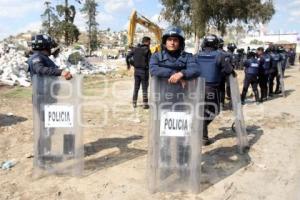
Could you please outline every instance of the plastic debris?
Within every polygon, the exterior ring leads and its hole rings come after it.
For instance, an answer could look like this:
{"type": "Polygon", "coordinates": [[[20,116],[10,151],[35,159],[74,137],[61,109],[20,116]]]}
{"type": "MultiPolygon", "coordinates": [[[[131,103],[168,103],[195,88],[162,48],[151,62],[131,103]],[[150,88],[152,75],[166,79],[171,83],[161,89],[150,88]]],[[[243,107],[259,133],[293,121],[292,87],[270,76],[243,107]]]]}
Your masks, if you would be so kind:
{"type": "Polygon", "coordinates": [[[17,164],[17,161],[15,160],[9,160],[4,162],[1,164],[2,171],[3,170],[7,170],[13,167],[17,164]]]}

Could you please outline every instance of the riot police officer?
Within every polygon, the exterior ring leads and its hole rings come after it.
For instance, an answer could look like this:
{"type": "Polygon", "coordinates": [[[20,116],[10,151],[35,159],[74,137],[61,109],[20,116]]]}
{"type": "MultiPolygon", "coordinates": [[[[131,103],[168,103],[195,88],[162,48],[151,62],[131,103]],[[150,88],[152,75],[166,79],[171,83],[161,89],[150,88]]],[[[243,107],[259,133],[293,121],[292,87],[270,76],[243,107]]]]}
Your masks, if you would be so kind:
{"type": "Polygon", "coordinates": [[[261,93],[261,97],[260,101],[262,102],[266,100],[267,100],[268,86],[269,71],[270,67],[271,58],[269,54],[269,49],[266,49],[265,53],[263,47],[259,47],[258,49],[257,47],[257,53],[259,65],[259,71],[258,80],[260,88],[261,93]]]}
{"type": "Polygon", "coordinates": [[[51,54],[51,49],[56,47],[56,43],[54,41],[50,36],[41,34],[39,34],[31,37],[31,45],[33,52],[33,54],[29,57],[28,62],[29,66],[29,70],[31,77],[36,74],[36,75],[41,76],[63,76],[67,80],[71,79],[72,77],[71,73],[68,71],[63,70],[58,67],[49,57],[51,54]]]}
{"type": "Polygon", "coordinates": [[[169,83],[173,83],[184,82],[184,79],[196,78],[199,74],[195,67],[195,63],[192,54],[184,51],[185,45],[185,38],[183,32],[179,27],[172,26],[167,29],[163,35],[162,40],[162,51],[154,54],[151,57],[149,67],[150,65],[150,72],[151,76],[156,76],[162,78],[169,78],[169,83]]]}
{"type": "MultiPolygon", "coordinates": [[[[47,35],[40,34],[32,36],[31,40],[32,54],[27,61],[29,66],[29,70],[31,77],[36,76],[38,83],[37,82],[33,88],[37,91],[32,92],[39,95],[35,96],[37,103],[33,105],[37,111],[38,120],[44,123],[44,113],[45,111],[42,104],[42,100],[47,99],[48,103],[56,103],[57,101],[56,97],[52,95],[51,86],[48,81],[42,81],[47,78],[45,77],[62,76],[67,80],[71,80],[72,76],[70,72],[61,69],[48,57],[52,54],[57,55],[58,51],[57,45],[51,37],[47,35]],[[53,48],[57,49],[52,52],[53,48]]],[[[38,150],[38,163],[39,167],[44,168],[46,163],[51,160],[56,158],[48,155],[51,151],[52,144],[51,137],[54,133],[54,129],[47,129],[47,135],[43,132],[45,128],[43,123],[40,123],[40,126],[41,134],[39,134],[37,150],[38,150]]],[[[56,93],[59,89],[59,87],[54,87],[53,91],[56,93]]]]}
{"type": "Polygon", "coordinates": [[[139,89],[141,84],[142,84],[143,97],[143,106],[144,110],[149,108],[148,101],[148,97],[149,75],[149,62],[151,55],[150,46],[151,40],[149,37],[145,36],[142,40],[142,44],[140,44],[136,47],[126,56],[127,68],[128,69],[130,69],[130,65],[131,63],[134,67],[134,82],[133,103],[133,107],[136,108],[137,106],[137,102],[139,89]]]}
{"type": "MultiPolygon", "coordinates": [[[[269,95],[271,98],[274,94],[273,88],[274,84],[274,80],[278,75],[278,71],[277,67],[279,63],[281,60],[280,55],[278,53],[277,47],[273,46],[275,45],[270,45],[270,50],[271,64],[269,72],[269,95]]],[[[279,86],[280,82],[278,80],[277,83],[276,89],[278,88],[279,91],[279,86]]],[[[278,92],[277,90],[276,92],[278,92]]]]}
{"type": "Polygon", "coordinates": [[[296,54],[294,49],[292,48],[290,48],[288,52],[288,54],[290,65],[294,66],[295,61],[296,57],[296,54]]]}
{"type": "MultiPolygon", "coordinates": [[[[185,38],[183,32],[179,27],[171,26],[164,31],[162,38],[162,45],[161,43],[162,51],[154,53],[151,57],[149,67],[150,65],[150,73],[152,77],[157,77],[160,79],[167,79],[166,87],[160,87],[166,89],[163,93],[165,92],[169,94],[171,93],[174,94],[169,96],[166,94],[159,98],[166,99],[166,101],[172,104],[181,103],[179,102],[183,101],[181,94],[185,94],[185,80],[196,78],[199,76],[199,72],[196,68],[195,62],[192,54],[188,53],[184,51],[185,45],[185,38]],[[168,85],[173,85],[169,88],[168,85]]],[[[176,150],[178,153],[177,161],[179,165],[187,164],[188,160],[188,156],[190,148],[185,142],[185,138],[181,138],[177,140],[177,148],[176,150]]],[[[161,140],[160,158],[163,163],[169,164],[170,160],[170,139],[167,137],[162,137],[161,140]]],[[[175,109],[182,109],[178,105],[175,109]]]]}
{"type": "MultiPolygon", "coordinates": [[[[225,97],[227,93],[227,97],[230,97],[230,91],[229,80],[225,77],[227,76],[222,76],[222,78],[220,86],[220,97],[221,109],[225,104],[225,97]]],[[[224,47],[224,41],[220,36],[219,41],[219,48],[218,50],[225,56],[229,59],[230,59],[231,64],[233,65],[232,54],[228,52],[227,52],[223,49],[224,47]]]]}
{"type": "MultiPolygon", "coordinates": [[[[282,75],[284,78],[284,74],[288,60],[288,58],[287,54],[285,50],[282,46],[278,46],[277,51],[278,55],[279,53],[280,59],[280,66],[278,67],[281,67],[282,75]]],[[[280,80],[281,76],[281,75],[278,71],[276,78],[276,85],[275,94],[277,94],[281,93],[281,87],[280,89],[281,84],[280,80]]]]}
{"type": "Polygon", "coordinates": [[[205,120],[204,120],[203,143],[204,145],[208,145],[212,143],[208,136],[208,126],[214,119],[219,113],[220,109],[220,99],[219,97],[220,93],[220,89],[222,78],[232,74],[236,75],[230,62],[230,58],[219,51],[218,52],[219,42],[217,35],[208,35],[204,37],[202,46],[204,48],[202,52],[198,52],[195,56],[197,67],[200,73],[201,77],[205,78],[206,82],[205,91],[205,103],[206,101],[204,113],[205,120]]]}
{"type": "Polygon", "coordinates": [[[238,68],[237,57],[237,56],[234,52],[237,47],[234,43],[229,43],[227,46],[227,52],[230,54],[231,58],[231,62],[236,70],[237,66],[238,68]]]}
{"type": "Polygon", "coordinates": [[[245,76],[243,88],[242,92],[241,97],[242,104],[245,104],[245,100],[248,89],[251,83],[255,98],[255,100],[258,104],[259,100],[259,95],[257,87],[258,83],[259,65],[259,63],[257,59],[256,58],[256,51],[257,50],[253,49],[248,52],[248,58],[245,62],[244,64],[245,70],[245,76]]]}

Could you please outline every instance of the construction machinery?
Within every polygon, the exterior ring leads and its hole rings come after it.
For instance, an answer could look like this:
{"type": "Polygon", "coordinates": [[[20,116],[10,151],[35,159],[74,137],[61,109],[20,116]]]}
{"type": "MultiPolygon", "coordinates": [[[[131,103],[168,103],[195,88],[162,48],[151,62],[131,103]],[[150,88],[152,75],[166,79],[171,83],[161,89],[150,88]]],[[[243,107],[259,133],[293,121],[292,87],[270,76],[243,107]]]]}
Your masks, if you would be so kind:
{"type": "Polygon", "coordinates": [[[162,31],[160,27],[145,17],[141,15],[134,10],[133,10],[131,15],[130,18],[128,29],[128,45],[129,47],[133,47],[134,36],[135,34],[136,29],[136,25],[139,24],[144,27],[148,29],[150,33],[151,32],[154,33],[156,39],[157,45],[150,48],[152,53],[160,51],[161,38],[162,36],[162,31]]]}

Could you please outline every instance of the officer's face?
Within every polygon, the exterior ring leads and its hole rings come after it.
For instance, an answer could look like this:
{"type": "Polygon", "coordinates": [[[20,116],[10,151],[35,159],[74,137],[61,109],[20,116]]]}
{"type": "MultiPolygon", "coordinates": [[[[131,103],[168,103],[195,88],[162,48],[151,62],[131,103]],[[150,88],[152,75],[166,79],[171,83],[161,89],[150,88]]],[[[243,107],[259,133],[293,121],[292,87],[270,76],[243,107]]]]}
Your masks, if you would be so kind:
{"type": "Polygon", "coordinates": [[[259,50],[257,50],[257,55],[259,56],[263,55],[263,51],[259,50]]]}
{"type": "Polygon", "coordinates": [[[150,46],[151,42],[150,39],[149,41],[145,41],[143,44],[145,45],[150,46]]]}
{"type": "Polygon", "coordinates": [[[166,41],[166,47],[168,51],[175,51],[179,49],[180,45],[180,43],[179,38],[175,37],[168,37],[166,41]]]}

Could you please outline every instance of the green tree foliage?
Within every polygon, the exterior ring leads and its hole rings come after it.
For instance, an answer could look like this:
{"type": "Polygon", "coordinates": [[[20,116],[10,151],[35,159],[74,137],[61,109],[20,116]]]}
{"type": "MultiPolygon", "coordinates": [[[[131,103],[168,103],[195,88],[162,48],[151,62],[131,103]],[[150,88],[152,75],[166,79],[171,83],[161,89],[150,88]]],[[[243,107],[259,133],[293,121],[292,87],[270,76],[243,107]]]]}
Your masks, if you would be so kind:
{"type": "MultiPolygon", "coordinates": [[[[59,17],[64,19],[60,19],[60,21],[56,24],[55,28],[55,32],[58,37],[60,37],[64,36],[65,44],[68,45],[78,41],[80,33],[78,28],[74,24],[73,25],[76,14],[76,11],[75,6],[71,5],[69,7],[68,0],[65,0],[65,4],[63,5],[58,5],[56,6],[56,10],[58,14],[59,17]]],[[[80,1],[76,1],[79,3],[80,3],[80,1]]]]}
{"type": "Polygon", "coordinates": [[[215,27],[223,36],[226,32],[227,25],[237,21],[249,24],[252,23],[254,24],[260,22],[264,23],[269,21],[275,13],[273,2],[272,0],[202,0],[160,0],[164,8],[162,10],[162,14],[165,19],[175,25],[178,25],[184,28],[186,32],[190,33],[194,33],[200,37],[204,35],[208,27],[215,27]]]}
{"type": "Polygon", "coordinates": [[[97,37],[98,33],[98,23],[96,22],[97,8],[98,4],[94,1],[96,0],[86,0],[84,5],[82,9],[81,10],[82,13],[84,13],[85,17],[87,20],[86,25],[87,23],[88,39],[88,47],[89,55],[93,54],[92,53],[92,51],[94,51],[98,48],[99,42],[97,37]]]}
{"type": "Polygon", "coordinates": [[[47,1],[45,3],[46,8],[43,14],[41,15],[42,19],[42,31],[52,36],[56,36],[55,35],[53,28],[58,22],[59,21],[57,15],[56,16],[54,7],[51,6],[51,2],[47,1]]]}

